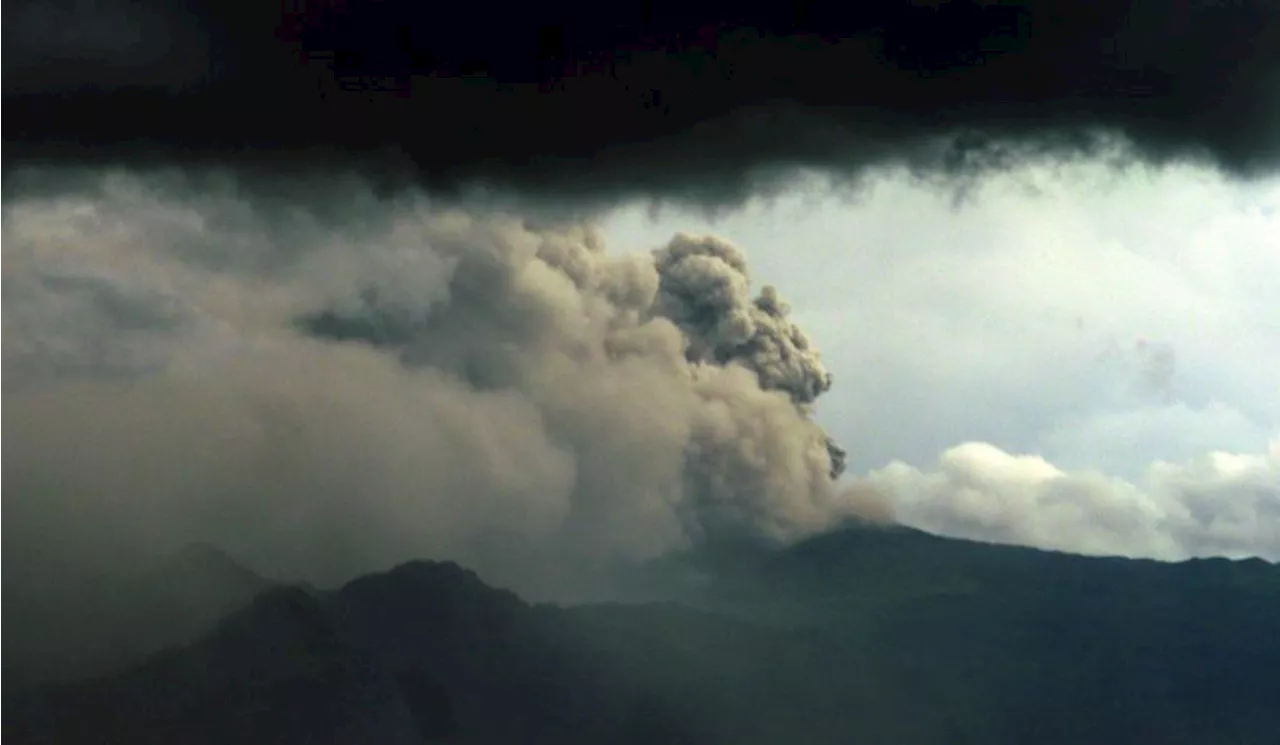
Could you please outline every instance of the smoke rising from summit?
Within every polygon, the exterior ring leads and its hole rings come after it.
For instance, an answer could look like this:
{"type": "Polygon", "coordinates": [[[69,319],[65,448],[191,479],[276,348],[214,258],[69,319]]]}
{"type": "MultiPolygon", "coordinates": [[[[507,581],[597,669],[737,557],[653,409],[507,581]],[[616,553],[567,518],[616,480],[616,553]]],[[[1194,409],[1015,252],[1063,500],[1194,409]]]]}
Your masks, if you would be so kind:
{"type": "Polygon", "coordinates": [[[616,202],[640,196],[721,206],[775,188],[799,169],[855,179],[881,166],[905,167],[921,175],[962,178],[1039,159],[1116,156],[1156,163],[1185,160],[1207,161],[1238,177],[1275,172],[1280,161],[1280,6],[1270,0],[1062,2],[1058,0],[811,2],[769,10],[714,0],[628,4],[541,3],[508,9],[499,20],[488,5],[455,5],[445,14],[410,0],[293,3],[215,0],[76,3],[69,0],[11,2],[4,32],[6,169],[36,164],[230,165],[263,178],[284,172],[327,173],[350,169],[396,190],[416,185],[444,195],[482,188],[550,202],[616,202]]]}
{"type": "MultiPolygon", "coordinates": [[[[809,404],[831,387],[832,379],[806,334],[788,319],[789,307],[772,286],[765,286],[758,298],[751,299],[746,258],[731,244],[713,237],[697,238],[679,233],[668,246],[655,253],[655,264],[660,276],[657,306],[662,315],[672,320],[689,339],[686,356],[693,363],[723,365],[729,363],[743,365],[755,373],[764,389],[785,391],[797,406],[807,412],[809,404]]],[[[845,470],[845,451],[828,437],[827,446],[833,480],[845,470]]]]}
{"type": "Polygon", "coordinates": [[[195,539],[214,542],[266,571],[327,582],[410,558],[439,555],[469,563],[495,580],[546,596],[579,592],[616,562],[649,558],[682,546],[727,540],[790,540],[822,529],[854,513],[881,516],[867,494],[844,498],[834,483],[839,453],[811,417],[811,403],[831,382],[815,351],[772,288],[752,298],[741,252],[717,238],[681,235],[653,254],[610,254],[592,226],[439,210],[408,199],[378,215],[348,215],[338,232],[312,213],[269,214],[230,190],[193,193],[124,176],[108,176],[95,195],[5,202],[6,557],[31,566],[92,563],[142,549],[163,550],[195,539]],[[101,357],[104,339],[116,340],[113,357],[101,357]]]}

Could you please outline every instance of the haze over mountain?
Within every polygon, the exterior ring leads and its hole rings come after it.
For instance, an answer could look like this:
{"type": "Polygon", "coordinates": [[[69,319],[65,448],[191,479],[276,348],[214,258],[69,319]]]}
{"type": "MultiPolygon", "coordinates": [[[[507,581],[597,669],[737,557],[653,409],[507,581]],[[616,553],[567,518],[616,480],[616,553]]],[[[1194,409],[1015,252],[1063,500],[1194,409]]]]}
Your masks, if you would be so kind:
{"type": "Polygon", "coordinates": [[[648,591],[681,601],[560,607],[528,604],[452,564],[416,562],[357,579],[331,593],[284,587],[268,590],[198,640],[154,656],[130,670],[103,679],[5,696],[4,733],[13,742],[520,742],[727,743],[843,742],[892,743],[1272,743],[1280,728],[1277,638],[1271,631],[1280,609],[1280,567],[1261,561],[1195,560],[1180,564],[1082,557],[945,539],[909,530],[854,526],[779,551],[754,548],[693,557],[647,574],[648,591]]]}
{"type": "Polygon", "coordinates": [[[120,669],[126,663],[176,644],[185,643],[208,631],[219,619],[244,605],[274,583],[240,566],[220,550],[206,544],[189,544],[157,561],[137,566],[104,567],[96,577],[77,572],[75,576],[57,578],[69,587],[33,587],[14,572],[6,594],[11,602],[3,617],[6,623],[3,646],[4,679],[10,690],[49,681],[81,679],[120,669]]]}

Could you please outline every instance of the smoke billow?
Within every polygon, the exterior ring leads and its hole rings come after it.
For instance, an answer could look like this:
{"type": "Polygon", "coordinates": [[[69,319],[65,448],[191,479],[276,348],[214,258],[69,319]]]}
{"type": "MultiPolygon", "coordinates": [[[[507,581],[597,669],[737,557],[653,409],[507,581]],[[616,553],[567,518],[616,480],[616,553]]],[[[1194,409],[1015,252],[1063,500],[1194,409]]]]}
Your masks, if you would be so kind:
{"type": "Polygon", "coordinates": [[[874,516],[883,506],[837,492],[840,452],[811,417],[812,402],[832,383],[809,339],[787,319],[786,307],[772,288],[753,298],[741,252],[717,238],[680,235],[652,254],[610,254],[592,226],[438,210],[418,199],[387,206],[383,218],[346,219],[344,231],[328,230],[325,215],[268,213],[227,189],[196,195],[111,176],[93,198],[29,199],[5,203],[5,559],[34,564],[85,564],[196,540],[213,541],[265,571],[326,582],[416,556],[448,557],[469,563],[493,579],[541,596],[583,592],[615,563],[648,558],[678,547],[727,540],[785,541],[812,533],[854,513],[874,516]]]}
{"type": "MultiPolygon", "coordinates": [[[[713,237],[698,239],[680,233],[654,257],[660,278],[657,306],[661,314],[675,322],[688,338],[686,357],[690,362],[715,365],[740,364],[753,371],[764,389],[785,391],[802,411],[831,387],[832,379],[804,331],[788,320],[789,307],[772,286],[765,286],[758,298],[751,298],[746,259],[735,246],[713,237]]],[[[833,480],[842,474],[845,466],[845,452],[828,437],[827,446],[833,480]]]]}
{"type": "Polygon", "coordinates": [[[898,0],[805,2],[786,9],[710,0],[622,5],[545,2],[505,8],[499,20],[489,5],[454,4],[447,13],[411,0],[355,0],[276,4],[250,0],[106,0],[89,4],[64,0],[14,0],[4,28],[6,168],[33,164],[228,165],[264,176],[287,172],[323,173],[350,168],[391,188],[423,187],[442,195],[490,188],[535,199],[611,202],[642,196],[715,205],[737,202],[810,168],[853,180],[884,165],[947,178],[1010,168],[1030,160],[1117,154],[1158,164],[1191,158],[1245,177],[1275,171],[1280,162],[1280,9],[1274,0],[1215,2],[1017,0],[1013,2],[898,0]]]}

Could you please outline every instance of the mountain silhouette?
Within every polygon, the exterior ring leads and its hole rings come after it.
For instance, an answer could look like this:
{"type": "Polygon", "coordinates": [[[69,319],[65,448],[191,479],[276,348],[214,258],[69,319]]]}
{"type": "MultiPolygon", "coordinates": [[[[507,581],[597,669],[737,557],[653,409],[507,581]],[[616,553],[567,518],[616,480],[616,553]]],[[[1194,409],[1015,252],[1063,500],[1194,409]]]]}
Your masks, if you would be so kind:
{"type": "Polygon", "coordinates": [[[1087,557],[942,538],[907,529],[852,526],[782,550],[748,547],[669,558],[647,569],[646,592],[665,601],[559,606],[530,604],[454,564],[419,561],[363,577],[329,593],[289,587],[271,588],[197,640],[153,655],[124,673],[5,695],[4,732],[11,743],[418,742],[479,743],[881,743],[896,745],[1035,743],[1273,744],[1280,740],[1280,635],[1280,568],[1263,561],[1198,560],[1178,563],[1087,557]]]}

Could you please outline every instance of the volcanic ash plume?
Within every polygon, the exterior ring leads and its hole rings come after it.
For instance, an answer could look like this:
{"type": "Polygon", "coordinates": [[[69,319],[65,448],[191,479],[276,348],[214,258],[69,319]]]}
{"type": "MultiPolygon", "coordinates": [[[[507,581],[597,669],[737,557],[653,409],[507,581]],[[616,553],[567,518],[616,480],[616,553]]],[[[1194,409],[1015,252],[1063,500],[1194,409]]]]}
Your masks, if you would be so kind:
{"type": "MultiPolygon", "coordinates": [[[[414,325],[411,310],[384,307],[377,292],[367,292],[362,312],[311,316],[303,325],[321,336],[346,327],[346,340],[379,339],[379,346],[398,347],[406,366],[448,371],[478,389],[519,390],[547,414],[551,438],[578,454],[577,486],[571,520],[616,520],[618,504],[590,519],[608,492],[637,492],[625,501],[624,512],[668,502],[684,539],[698,541],[749,536],[783,540],[819,527],[833,511],[832,482],[841,470],[840,451],[811,419],[810,404],[830,386],[830,376],[801,330],[786,319],[787,310],[772,287],[752,300],[744,257],[737,248],[718,238],[680,235],[650,257],[608,257],[599,234],[587,226],[546,229],[475,224],[490,233],[482,252],[472,244],[434,244],[454,265],[447,304],[418,314],[426,320],[414,325]],[[661,429],[638,440],[635,449],[606,443],[643,422],[661,429]]],[[[583,532],[598,533],[604,525],[593,521],[583,532]]]]}
{"type": "Polygon", "coordinates": [[[6,207],[7,288],[24,286],[22,314],[6,299],[6,497],[6,539],[38,533],[60,539],[8,541],[7,559],[25,550],[78,554],[115,537],[145,545],[211,540],[266,570],[325,582],[413,557],[454,558],[534,595],[572,590],[612,561],[645,559],[679,547],[726,540],[789,541],[878,506],[837,493],[842,453],[811,418],[811,405],[832,383],[817,354],[771,287],[752,299],[743,254],[719,238],[679,235],[653,254],[609,255],[595,229],[401,206],[350,231],[326,234],[305,220],[260,214],[236,199],[202,195],[179,204],[157,192],[115,189],[88,205],[30,202],[6,207]],[[163,301],[170,324],[110,329],[123,294],[132,306],[163,301]],[[112,334],[147,352],[146,360],[101,362],[100,338],[112,334]],[[44,227],[69,209],[51,252],[44,227]],[[60,274],[79,276],[79,283],[54,281],[60,274]]]}
{"type": "MultiPolygon", "coordinates": [[[[657,306],[661,314],[675,322],[688,339],[686,355],[690,363],[742,365],[756,374],[762,389],[785,391],[800,410],[808,413],[808,406],[831,387],[832,379],[806,334],[788,319],[789,307],[772,286],[765,286],[758,298],[751,299],[746,259],[735,246],[715,237],[696,238],[680,233],[665,248],[655,252],[655,263],[661,278],[657,306]]],[[[844,473],[845,451],[828,438],[826,442],[832,480],[844,473]]]]}

